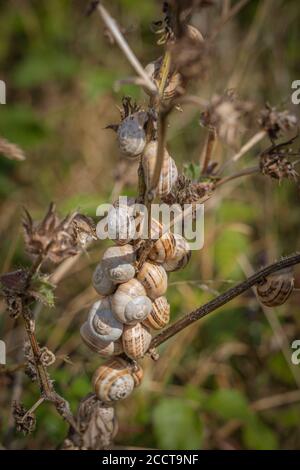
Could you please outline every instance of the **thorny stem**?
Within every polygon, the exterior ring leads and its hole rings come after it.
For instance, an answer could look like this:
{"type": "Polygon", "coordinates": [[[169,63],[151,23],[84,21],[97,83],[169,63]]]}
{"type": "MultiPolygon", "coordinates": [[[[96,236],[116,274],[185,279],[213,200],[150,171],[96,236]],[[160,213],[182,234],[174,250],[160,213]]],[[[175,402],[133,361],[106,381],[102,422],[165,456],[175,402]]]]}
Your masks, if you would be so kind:
{"type": "Polygon", "coordinates": [[[135,71],[141,78],[145,85],[153,95],[157,94],[157,89],[154,83],[148,76],[145,72],[144,69],[130,48],[121,32],[120,31],[115,21],[104,7],[99,1],[97,5],[97,9],[103,21],[113,36],[116,42],[135,71]]]}
{"type": "Polygon", "coordinates": [[[293,266],[300,263],[300,255],[299,253],[289,256],[262,269],[251,276],[247,279],[236,286],[226,291],[214,299],[186,315],[171,325],[152,339],[149,349],[155,348],[163,343],[184,329],[220,307],[254,286],[267,276],[282,269],[293,266]]]}

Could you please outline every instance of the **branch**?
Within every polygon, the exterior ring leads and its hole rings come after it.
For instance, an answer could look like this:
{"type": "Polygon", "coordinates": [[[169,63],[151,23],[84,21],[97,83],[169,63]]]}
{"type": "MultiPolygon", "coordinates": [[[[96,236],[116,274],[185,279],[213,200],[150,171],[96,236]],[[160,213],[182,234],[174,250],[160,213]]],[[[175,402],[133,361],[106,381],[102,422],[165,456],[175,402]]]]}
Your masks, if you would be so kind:
{"type": "Polygon", "coordinates": [[[219,296],[178,320],[152,339],[149,349],[152,349],[160,345],[190,325],[222,306],[249,289],[259,283],[259,281],[271,274],[282,269],[293,266],[300,263],[300,254],[297,253],[270,265],[257,272],[244,281],[220,295],[219,296]]]}

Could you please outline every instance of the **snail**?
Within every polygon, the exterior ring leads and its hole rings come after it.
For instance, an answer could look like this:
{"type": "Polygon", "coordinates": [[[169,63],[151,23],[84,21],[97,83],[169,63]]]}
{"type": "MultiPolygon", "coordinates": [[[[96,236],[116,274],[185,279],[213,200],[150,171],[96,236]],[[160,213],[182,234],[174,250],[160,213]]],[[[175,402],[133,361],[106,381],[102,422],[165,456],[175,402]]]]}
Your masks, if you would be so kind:
{"type": "Polygon", "coordinates": [[[93,379],[93,384],[96,395],[98,399],[106,403],[124,399],[128,397],[136,386],[138,386],[142,378],[142,371],[137,367],[136,371],[131,370],[126,360],[118,357],[109,360],[98,368],[95,373],[93,379]]]}
{"type": "Polygon", "coordinates": [[[123,206],[115,207],[111,208],[107,216],[107,229],[110,239],[114,241],[119,245],[124,245],[129,243],[133,239],[135,231],[134,221],[131,215],[132,211],[130,207],[122,205],[123,206]]]}
{"type": "MultiPolygon", "coordinates": [[[[178,171],[176,165],[174,161],[170,156],[166,148],[165,150],[164,159],[158,184],[156,190],[157,195],[160,197],[167,195],[171,190],[178,177],[178,171]]],[[[154,173],[157,155],[157,141],[150,141],[146,146],[142,156],[142,165],[144,173],[145,183],[148,190],[151,186],[154,173]]]]}
{"type": "Polygon", "coordinates": [[[93,274],[92,282],[95,289],[100,295],[104,296],[112,294],[116,289],[116,285],[113,282],[107,275],[103,267],[102,263],[99,263],[96,267],[96,268],[93,274]]]}
{"type": "Polygon", "coordinates": [[[135,298],[140,297],[146,297],[146,291],[141,282],[134,278],[127,282],[120,285],[113,296],[111,298],[111,303],[113,315],[117,318],[116,319],[124,323],[130,323],[135,322],[134,316],[137,312],[133,307],[133,303],[126,311],[127,304],[135,298]]]}
{"type": "Polygon", "coordinates": [[[150,313],[147,317],[143,322],[143,325],[151,329],[158,330],[163,328],[169,323],[170,315],[170,306],[165,296],[163,296],[156,298],[152,305],[152,309],[150,313]]]}
{"type": "Polygon", "coordinates": [[[106,273],[110,280],[117,284],[127,282],[135,276],[135,269],[133,265],[135,258],[135,251],[133,246],[128,244],[121,246],[114,246],[107,249],[104,254],[102,260],[102,265],[106,273]]]}
{"type": "Polygon", "coordinates": [[[204,42],[204,39],[202,33],[195,27],[189,24],[186,26],[186,30],[185,33],[187,38],[194,42],[199,44],[204,42]]]}
{"type": "Polygon", "coordinates": [[[92,334],[99,336],[100,339],[105,342],[109,342],[114,341],[121,337],[123,330],[123,325],[113,316],[110,303],[109,298],[105,298],[94,303],[88,315],[87,324],[92,334]]]}
{"type": "Polygon", "coordinates": [[[137,279],[139,280],[146,290],[147,295],[153,300],[161,296],[166,292],[167,288],[167,275],[165,269],[161,265],[157,265],[150,262],[145,262],[141,268],[137,275],[137,279]]]}
{"type": "Polygon", "coordinates": [[[124,313],[124,318],[123,322],[127,324],[135,324],[144,320],[145,320],[150,313],[152,309],[152,303],[150,299],[146,296],[138,296],[129,301],[126,305],[124,313]]]}
{"type": "MultiPolygon", "coordinates": [[[[174,71],[169,73],[163,93],[162,97],[165,101],[169,100],[179,94],[180,94],[180,90],[183,84],[182,78],[179,72],[174,71]]],[[[150,63],[145,67],[145,71],[149,78],[155,83],[157,87],[159,87],[160,75],[160,71],[162,63],[162,58],[160,58],[150,63]]],[[[147,88],[143,87],[144,91],[148,94],[149,92],[147,88]]]]}
{"type": "Polygon", "coordinates": [[[174,258],[176,248],[176,244],[174,236],[171,232],[166,232],[160,237],[151,249],[148,256],[151,261],[155,261],[157,263],[163,263],[170,259],[174,258]]]}
{"type": "Polygon", "coordinates": [[[148,120],[148,114],[142,111],[138,111],[126,117],[121,123],[118,127],[117,134],[118,143],[121,151],[125,156],[132,158],[139,156],[143,152],[146,142],[146,136],[144,128],[148,120]]]}
{"type": "Polygon", "coordinates": [[[286,302],[293,290],[294,286],[294,280],[293,275],[291,269],[287,268],[270,275],[257,285],[257,294],[259,299],[263,305],[270,307],[280,306],[286,302]]]}
{"type": "Polygon", "coordinates": [[[173,256],[167,258],[163,265],[166,271],[176,271],[185,267],[189,261],[191,256],[191,253],[188,242],[185,239],[185,238],[178,234],[174,234],[175,243],[175,247],[173,256]]]}
{"type": "Polygon", "coordinates": [[[89,348],[97,353],[101,356],[112,356],[121,354],[123,352],[123,348],[121,339],[116,340],[118,341],[105,342],[98,336],[93,333],[90,328],[86,321],[80,328],[80,334],[83,341],[89,348]]]}
{"type": "Polygon", "coordinates": [[[124,325],[124,332],[122,336],[123,349],[127,356],[133,359],[138,359],[143,357],[148,349],[150,345],[151,341],[151,335],[147,327],[138,322],[136,325],[124,325]]]}

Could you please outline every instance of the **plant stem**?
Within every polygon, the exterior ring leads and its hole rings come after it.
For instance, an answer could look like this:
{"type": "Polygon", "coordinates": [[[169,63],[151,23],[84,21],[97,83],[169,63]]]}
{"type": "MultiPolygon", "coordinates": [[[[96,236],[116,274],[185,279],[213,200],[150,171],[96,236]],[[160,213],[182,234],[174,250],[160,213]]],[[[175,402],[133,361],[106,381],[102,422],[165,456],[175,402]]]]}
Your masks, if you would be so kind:
{"type": "Polygon", "coordinates": [[[204,175],[206,174],[211,157],[216,137],[216,133],[215,130],[209,130],[207,137],[205,146],[202,154],[201,159],[203,161],[201,173],[204,175]]]}
{"type": "Polygon", "coordinates": [[[171,325],[152,339],[149,349],[157,347],[190,325],[214,311],[257,284],[262,279],[271,274],[284,268],[290,267],[300,263],[300,254],[296,254],[285,258],[268,266],[257,272],[244,281],[220,295],[214,299],[186,315],[171,325]]]}
{"type": "Polygon", "coordinates": [[[260,170],[258,166],[253,167],[247,168],[238,172],[223,178],[216,183],[216,186],[220,186],[228,182],[237,178],[254,174],[260,172],[260,170]]]}

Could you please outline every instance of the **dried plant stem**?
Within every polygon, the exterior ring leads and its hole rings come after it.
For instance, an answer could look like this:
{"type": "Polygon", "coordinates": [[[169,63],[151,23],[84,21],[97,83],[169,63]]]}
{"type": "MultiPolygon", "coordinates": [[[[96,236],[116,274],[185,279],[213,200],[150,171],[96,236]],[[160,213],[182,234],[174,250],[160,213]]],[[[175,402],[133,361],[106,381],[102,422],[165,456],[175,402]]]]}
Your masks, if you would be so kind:
{"type": "Polygon", "coordinates": [[[242,146],[238,153],[237,153],[232,157],[232,161],[235,162],[237,161],[253,147],[259,142],[267,135],[266,131],[262,130],[264,131],[260,131],[253,136],[247,143],[242,146]]]}
{"type": "Polygon", "coordinates": [[[254,167],[247,168],[238,172],[223,178],[219,180],[216,184],[216,186],[220,186],[232,180],[236,179],[240,177],[249,176],[253,174],[258,173],[260,172],[260,168],[258,166],[254,166],[254,167]]]}
{"type": "Polygon", "coordinates": [[[99,2],[97,6],[97,9],[104,23],[111,33],[115,40],[118,45],[133,68],[136,72],[141,78],[143,82],[148,89],[153,95],[157,94],[157,89],[154,83],[148,76],[145,72],[144,69],[130,48],[120,31],[115,20],[111,16],[101,3],[99,2]]]}
{"type": "Polygon", "coordinates": [[[214,311],[257,284],[261,280],[267,276],[281,269],[293,266],[300,263],[300,254],[296,254],[287,257],[266,267],[252,275],[247,279],[236,286],[226,291],[214,299],[178,320],[152,339],[149,350],[150,349],[157,347],[184,329],[205,316],[214,311]]]}
{"type": "Polygon", "coordinates": [[[202,168],[201,172],[204,176],[206,174],[212,154],[216,137],[216,133],[215,130],[209,130],[206,141],[204,149],[201,156],[202,168]]]}

